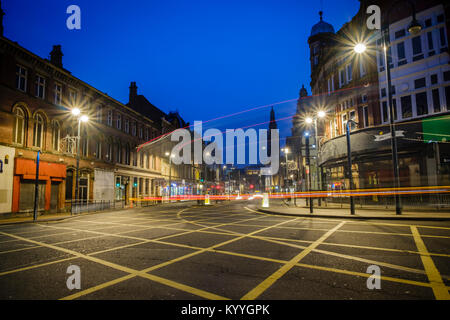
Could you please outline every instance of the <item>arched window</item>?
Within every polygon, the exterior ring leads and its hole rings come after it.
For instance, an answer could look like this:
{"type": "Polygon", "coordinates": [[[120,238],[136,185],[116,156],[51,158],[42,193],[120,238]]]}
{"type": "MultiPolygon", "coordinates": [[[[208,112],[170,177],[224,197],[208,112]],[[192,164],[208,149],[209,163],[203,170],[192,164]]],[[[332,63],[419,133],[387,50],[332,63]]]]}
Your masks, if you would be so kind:
{"type": "Polygon", "coordinates": [[[43,146],[44,138],[44,132],[45,128],[43,116],[40,114],[36,114],[34,117],[34,131],[33,146],[40,148],[44,147],[43,146]]]}
{"type": "Polygon", "coordinates": [[[25,113],[23,109],[18,107],[14,110],[15,120],[14,130],[13,134],[13,138],[15,143],[23,145],[24,144],[25,132],[25,128],[26,124],[25,119],[26,121],[25,113]]]}
{"type": "Polygon", "coordinates": [[[60,147],[60,126],[58,121],[57,120],[53,120],[52,123],[52,147],[54,151],[59,151],[60,147]]]}
{"type": "Polygon", "coordinates": [[[83,130],[82,134],[81,135],[81,145],[80,143],[81,150],[81,154],[85,157],[87,157],[89,154],[89,140],[88,135],[86,130],[83,130]]]}
{"type": "Polygon", "coordinates": [[[116,155],[115,159],[116,161],[114,162],[118,163],[121,163],[122,161],[122,153],[121,146],[118,142],[116,145],[116,155]]]}
{"type": "Polygon", "coordinates": [[[130,146],[128,143],[125,148],[125,163],[126,165],[130,165],[130,146]]]}
{"type": "Polygon", "coordinates": [[[110,162],[114,161],[113,160],[112,158],[113,152],[113,144],[110,142],[107,143],[106,154],[106,160],[110,162]]]}

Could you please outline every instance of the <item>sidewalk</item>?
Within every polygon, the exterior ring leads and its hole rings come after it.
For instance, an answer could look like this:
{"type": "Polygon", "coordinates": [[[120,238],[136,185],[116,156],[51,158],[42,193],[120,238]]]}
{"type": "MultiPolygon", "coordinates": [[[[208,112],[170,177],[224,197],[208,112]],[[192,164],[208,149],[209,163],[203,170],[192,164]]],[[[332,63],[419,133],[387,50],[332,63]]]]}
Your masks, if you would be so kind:
{"type": "Polygon", "coordinates": [[[415,211],[406,210],[402,212],[402,215],[396,215],[395,210],[377,209],[374,208],[366,209],[355,208],[355,215],[350,215],[350,208],[324,207],[313,207],[313,212],[311,215],[309,207],[304,206],[292,207],[294,206],[289,207],[278,204],[270,204],[270,208],[263,208],[259,205],[257,206],[257,210],[263,213],[281,215],[303,217],[331,218],[366,219],[404,220],[450,221],[450,212],[440,212],[435,209],[415,211]]]}

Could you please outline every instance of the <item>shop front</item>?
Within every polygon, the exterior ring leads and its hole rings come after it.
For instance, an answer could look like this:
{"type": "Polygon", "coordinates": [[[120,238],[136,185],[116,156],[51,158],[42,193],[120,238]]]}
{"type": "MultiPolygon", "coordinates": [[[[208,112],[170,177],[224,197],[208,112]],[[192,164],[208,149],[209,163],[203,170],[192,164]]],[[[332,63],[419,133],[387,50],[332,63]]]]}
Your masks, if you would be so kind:
{"type": "MultiPolygon", "coordinates": [[[[66,172],[66,164],[39,161],[39,165],[38,188],[39,192],[38,205],[38,210],[48,212],[60,212],[64,207],[65,196],[64,198],[66,172]]],[[[36,177],[36,161],[31,159],[15,158],[13,186],[12,212],[32,212],[34,208],[36,177]]]]}

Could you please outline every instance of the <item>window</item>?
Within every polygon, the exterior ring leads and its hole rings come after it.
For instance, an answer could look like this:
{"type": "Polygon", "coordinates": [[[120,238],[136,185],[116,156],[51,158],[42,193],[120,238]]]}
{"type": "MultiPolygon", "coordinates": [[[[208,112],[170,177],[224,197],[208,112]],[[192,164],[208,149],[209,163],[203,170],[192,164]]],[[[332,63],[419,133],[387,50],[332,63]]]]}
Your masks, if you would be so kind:
{"type": "Polygon", "coordinates": [[[95,154],[97,159],[102,159],[102,145],[101,141],[97,140],[96,145],[96,149],[95,154]]]}
{"type": "Polygon", "coordinates": [[[416,61],[422,59],[423,57],[422,51],[421,36],[417,36],[413,38],[412,38],[413,56],[413,61],[416,61]]]}
{"type": "Polygon", "coordinates": [[[129,119],[125,119],[124,122],[124,131],[127,133],[129,133],[129,119]]]}
{"type": "Polygon", "coordinates": [[[318,63],[318,58],[319,58],[316,54],[314,57],[314,65],[317,65],[318,63]]]}
{"type": "Polygon", "coordinates": [[[122,161],[122,152],[121,147],[119,143],[117,143],[116,146],[115,151],[116,149],[115,162],[117,163],[121,163],[122,161]]]}
{"type": "Polygon", "coordinates": [[[328,95],[332,94],[331,93],[331,79],[330,77],[327,81],[328,89],[328,95]]]}
{"type": "Polygon", "coordinates": [[[44,120],[41,114],[36,114],[34,118],[34,129],[33,146],[40,148],[42,148],[43,144],[44,130],[44,120]]]}
{"type": "Polygon", "coordinates": [[[132,135],[135,136],[136,136],[136,129],[137,123],[135,122],[133,122],[132,127],[132,135]]]}
{"type": "Polygon", "coordinates": [[[22,91],[26,91],[27,79],[27,69],[21,66],[16,66],[16,88],[22,91]]]}
{"type": "Polygon", "coordinates": [[[383,118],[382,121],[384,122],[388,122],[389,120],[388,114],[387,101],[383,101],[382,104],[382,114],[383,118]]]}
{"type": "Polygon", "coordinates": [[[347,80],[348,82],[352,80],[352,66],[353,65],[349,64],[346,66],[347,80]]]}
{"type": "Polygon", "coordinates": [[[446,86],[448,87],[445,87],[445,94],[446,102],[447,110],[450,110],[450,86],[446,86]]]}
{"type": "Polygon", "coordinates": [[[381,97],[386,97],[386,88],[382,88],[381,91],[381,97]]]}
{"type": "Polygon", "coordinates": [[[149,141],[149,129],[147,128],[145,128],[145,140],[148,141],[149,141]]]}
{"type": "Polygon", "coordinates": [[[361,101],[364,103],[368,101],[368,97],[367,94],[363,94],[361,97],[361,101]]]}
{"type": "Polygon", "coordinates": [[[26,121],[25,113],[22,108],[16,108],[14,111],[15,118],[14,133],[14,143],[20,144],[22,145],[24,144],[25,130],[25,124],[26,126],[25,119],[26,121]]]}
{"type": "Polygon", "coordinates": [[[412,117],[412,107],[411,96],[403,96],[405,97],[401,97],[401,102],[402,118],[404,119],[412,117]]]}
{"type": "Polygon", "coordinates": [[[135,150],[133,153],[133,166],[137,166],[137,153],[135,150]]]}
{"type": "Polygon", "coordinates": [[[77,103],[77,95],[78,97],[77,91],[73,90],[69,90],[69,98],[71,105],[76,105],[77,103]]]}
{"type": "Polygon", "coordinates": [[[118,113],[117,116],[116,124],[116,128],[120,130],[122,126],[122,117],[120,113],[118,113]]]}
{"type": "Polygon", "coordinates": [[[430,17],[429,19],[426,19],[424,25],[425,23],[425,27],[430,27],[432,25],[432,21],[430,17]]]}
{"type": "Polygon", "coordinates": [[[54,89],[54,104],[59,105],[61,105],[62,95],[62,85],[56,83],[54,89]]]}
{"type": "MultiPolygon", "coordinates": [[[[445,29],[444,28],[440,28],[439,30],[440,38],[440,44],[443,49],[444,46],[445,48],[446,44],[445,29]]],[[[441,50],[441,52],[443,52],[442,48],[441,50]]]]}
{"type": "Polygon", "coordinates": [[[101,123],[102,121],[102,106],[100,105],[98,105],[96,109],[96,118],[97,122],[101,123]]]}
{"type": "Polygon", "coordinates": [[[112,159],[113,147],[112,143],[109,142],[107,145],[106,154],[106,160],[112,162],[112,159]]]}
{"type": "Polygon", "coordinates": [[[426,92],[416,93],[416,106],[417,116],[429,114],[428,113],[427,94],[426,92]]]}
{"type": "Polygon", "coordinates": [[[432,85],[437,84],[438,81],[437,74],[433,74],[432,76],[431,74],[431,83],[432,85]]]}
{"type": "Polygon", "coordinates": [[[344,71],[342,68],[339,72],[339,86],[342,87],[345,83],[345,78],[344,71]]]}
{"type": "Polygon", "coordinates": [[[60,141],[60,126],[58,121],[54,120],[53,119],[52,126],[52,147],[54,151],[59,151],[60,141]]]}
{"type": "Polygon", "coordinates": [[[447,71],[443,72],[443,75],[444,81],[450,81],[450,71],[447,71]]]}
{"type": "Polygon", "coordinates": [[[365,128],[369,126],[368,111],[368,106],[364,106],[362,109],[363,113],[363,127],[365,128]]]}
{"type": "Polygon", "coordinates": [[[444,22],[444,16],[445,15],[441,14],[437,16],[437,23],[441,23],[444,22]]]}
{"type": "Polygon", "coordinates": [[[397,50],[398,62],[398,66],[399,66],[403,65],[407,63],[405,52],[405,49],[404,42],[401,42],[397,44],[397,50]]]}
{"type": "MultiPolygon", "coordinates": [[[[349,120],[351,120],[355,121],[356,115],[356,114],[355,110],[353,110],[349,112],[349,120]]],[[[351,131],[355,129],[356,126],[354,122],[350,122],[350,129],[351,131]]]]}
{"type": "Polygon", "coordinates": [[[142,139],[143,139],[143,128],[141,125],[139,128],[139,138],[142,139]]]}
{"type": "Polygon", "coordinates": [[[126,165],[130,165],[130,146],[128,143],[125,148],[125,163],[126,165]]]}
{"type": "Polygon", "coordinates": [[[427,36],[428,50],[429,50],[428,55],[431,56],[435,54],[433,42],[432,32],[430,31],[431,32],[427,32],[427,36]]]}
{"type": "Polygon", "coordinates": [[[433,111],[436,113],[441,111],[440,98],[439,93],[439,89],[433,89],[432,91],[433,107],[433,111]]]}
{"type": "Polygon", "coordinates": [[[361,60],[360,58],[360,77],[362,77],[367,73],[365,65],[362,58],[361,60]]]}
{"type": "Polygon", "coordinates": [[[81,154],[85,157],[87,157],[89,152],[89,140],[88,135],[85,129],[82,134],[81,143],[81,154]]]}
{"type": "Polygon", "coordinates": [[[38,75],[36,78],[36,93],[35,91],[36,97],[43,99],[45,98],[45,85],[46,81],[45,78],[42,77],[38,75]]]}
{"type": "Polygon", "coordinates": [[[426,78],[419,78],[421,79],[416,79],[414,82],[415,86],[415,90],[416,89],[422,88],[426,86],[426,78]]]}
{"type": "Polygon", "coordinates": [[[107,119],[107,124],[108,126],[112,126],[113,112],[112,110],[108,110],[107,119]]]}
{"type": "Polygon", "coordinates": [[[144,155],[141,151],[140,156],[140,167],[143,168],[144,166],[144,155]]]}
{"type": "Polygon", "coordinates": [[[348,114],[343,114],[342,116],[341,127],[342,125],[341,129],[342,127],[342,133],[345,133],[346,131],[347,115],[348,114]]]}

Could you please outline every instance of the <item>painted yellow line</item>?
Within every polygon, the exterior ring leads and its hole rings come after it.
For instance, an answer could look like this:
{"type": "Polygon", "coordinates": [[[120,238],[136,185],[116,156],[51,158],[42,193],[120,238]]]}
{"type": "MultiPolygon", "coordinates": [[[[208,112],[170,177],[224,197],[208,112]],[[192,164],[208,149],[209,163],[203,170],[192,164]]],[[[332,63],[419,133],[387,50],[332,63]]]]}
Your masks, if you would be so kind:
{"type": "Polygon", "coordinates": [[[57,264],[58,263],[73,260],[78,258],[76,257],[68,257],[70,258],[66,258],[58,260],[48,262],[40,264],[24,267],[17,269],[6,271],[0,273],[0,277],[6,275],[18,272],[20,272],[28,270],[46,266],[53,264],[57,264]]]}
{"type": "Polygon", "coordinates": [[[411,226],[411,231],[414,237],[415,242],[421,257],[425,270],[433,290],[433,292],[437,300],[450,300],[449,292],[444,283],[439,272],[430,256],[426,247],[417,229],[415,226],[411,226]]]}
{"type": "MultiPolygon", "coordinates": [[[[301,267],[318,270],[326,271],[330,272],[350,275],[363,277],[367,278],[371,276],[371,274],[363,273],[352,271],[327,267],[299,263],[295,266],[301,267]]],[[[427,287],[431,287],[431,284],[424,282],[422,282],[411,280],[396,278],[385,276],[380,276],[380,279],[388,281],[406,284],[417,286],[427,287]]]]}
{"type": "MultiPolygon", "coordinates": [[[[146,274],[151,271],[156,270],[174,263],[194,256],[207,251],[212,251],[216,248],[230,243],[241,239],[246,237],[247,235],[243,236],[228,240],[224,242],[216,244],[207,248],[202,248],[199,250],[182,256],[162,263],[148,268],[140,271],[140,273],[146,274]]],[[[118,283],[127,279],[123,277],[91,288],[78,292],[76,298],[92,292],[103,289],[111,285],[118,283]]],[[[275,225],[274,226],[281,225],[281,224],[297,220],[297,218],[293,218],[275,225]]],[[[270,226],[263,229],[254,231],[253,234],[265,230],[270,229],[272,226],[270,226]]],[[[175,236],[173,234],[169,236],[162,237],[158,239],[161,239],[167,238],[175,236]]],[[[181,210],[178,214],[180,214],[189,208],[181,210]]],[[[161,241],[154,240],[151,242],[159,242],[164,243],[161,241]]],[[[223,225],[228,225],[234,223],[224,223],[223,225]]],[[[195,233],[196,231],[191,231],[185,233],[195,233]]],[[[203,229],[211,228],[212,227],[207,227],[203,229]]],[[[179,245],[185,247],[187,245],[179,245]]],[[[176,245],[171,243],[167,244],[176,245]]],[[[191,246],[187,247],[195,248],[191,246]]],[[[250,220],[255,218],[251,218],[250,220]]],[[[177,236],[181,234],[175,235],[177,236]]]]}
{"type": "Polygon", "coordinates": [[[192,294],[197,295],[209,299],[220,299],[218,298],[226,299],[226,298],[198,289],[194,288],[181,284],[175,282],[170,280],[155,276],[123,266],[104,260],[91,256],[86,255],[72,250],[48,244],[43,243],[18,236],[2,232],[0,234],[6,235],[12,237],[25,241],[31,242],[41,246],[64,252],[75,256],[81,258],[104,265],[123,272],[131,274],[135,276],[139,276],[164,284],[192,294]]]}
{"type": "Polygon", "coordinates": [[[271,275],[257,286],[242,297],[242,300],[254,300],[270,287],[274,283],[285,274],[296,264],[300,262],[303,258],[324,241],[343,225],[345,224],[345,220],[327,232],[305,249],[299,254],[292,259],[278,270],[271,275]]]}

